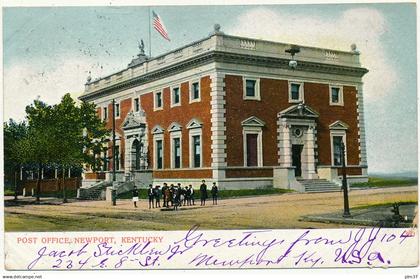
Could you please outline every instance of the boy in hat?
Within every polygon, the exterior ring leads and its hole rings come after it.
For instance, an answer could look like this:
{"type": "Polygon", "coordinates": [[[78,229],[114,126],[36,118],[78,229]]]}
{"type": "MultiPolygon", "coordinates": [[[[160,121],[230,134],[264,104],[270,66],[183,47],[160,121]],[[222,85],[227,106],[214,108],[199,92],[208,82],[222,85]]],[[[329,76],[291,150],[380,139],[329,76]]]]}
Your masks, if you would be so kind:
{"type": "Polygon", "coordinates": [[[200,186],[200,194],[201,206],[205,206],[205,204],[207,197],[207,185],[205,184],[205,180],[202,180],[202,184],[200,186]]]}
{"type": "Polygon", "coordinates": [[[156,185],[154,190],[155,206],[156,208],[161,207],[160,202],[160,201],[162,194],[161,190],[159,185],[156,185]]]}
{"type": "Polygon", "coordinates": [[[149,208],[150,210],[153,206],[154,209],[154,191],[152,187],[152,184],[149,184],[148,194],[149,202],[149,208]]]}
{"type": "Polygon", "coordinates": [[[134,205],[135,208],[137,208],[137,203],[139,200],[139,193],[136,187],[137,186],[134,186],[132,192],[132,198],[134,205]]]}
{"type": "Polygon", "coordinates": [[[213,205],[217,205],[218,192],[218,188],[215,181],[214,183],[213,181],[213,185],[211,191],[213,203],[213,205]]]}

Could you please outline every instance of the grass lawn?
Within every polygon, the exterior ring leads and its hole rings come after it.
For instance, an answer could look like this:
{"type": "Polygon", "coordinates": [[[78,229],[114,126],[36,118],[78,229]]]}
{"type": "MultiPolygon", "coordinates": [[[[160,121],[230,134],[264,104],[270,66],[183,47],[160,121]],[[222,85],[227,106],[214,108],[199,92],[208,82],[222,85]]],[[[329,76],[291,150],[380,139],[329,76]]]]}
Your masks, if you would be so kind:
{"type": "Polygon", "coordinates": [[[15,191],[11,189],[7,188],[5,188],[4,191],[4,196],[14,196],[15,191]]]}
{"type": "MultiPolygon", "coordinates": [[[[132,230],[132,223],[137,220],[127,220],[127,214],[106,214],[91,215],[85,214],[65,214],[56,215],[45,213],[41,215],[39,214],[33,214],[27,213],[23,214],[19,213],[6,213],[5,215],[6,231],[90,231],[113,230],[132,230]]],[[[162,229],[162,227],[156,226],[143,226],[146,228],[152,230],[157,230],[162,229]]],[[[140,221],[140,216],[137,216],[138,221],[140,221]]],[[[142,227],[142,225],[137,224],[137,227],[142,227]]]]}
{"type": "Polygon", "coordinates": [[[355,183],[350,186],[355,187],[389,187],[402,186],[406,186],[417,185],[419,179],[415,178],[405,178],[397,177],[399,178],[385,177],[369,177],[368,182],[362,183],[355,183]]]}

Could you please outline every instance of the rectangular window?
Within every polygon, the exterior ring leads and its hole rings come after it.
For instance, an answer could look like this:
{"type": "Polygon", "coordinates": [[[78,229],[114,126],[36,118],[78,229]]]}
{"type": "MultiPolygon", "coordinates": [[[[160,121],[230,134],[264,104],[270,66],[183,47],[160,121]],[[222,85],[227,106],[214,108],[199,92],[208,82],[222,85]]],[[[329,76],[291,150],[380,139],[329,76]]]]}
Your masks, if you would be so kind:
{"type": "Polygon", "coordinates": [[[174,164],[174,168],[180,168],[181,166],[181,153],[180,138],[174,138],[173,141],[173,148],[174,164]]]}
{"type": "Polygon", "coordinates": [[[107,107],[104,107],[103,110],[103,120],[107,120],[108,116],[107,107]]]}
{"type": "Polygon", "coordinates": [[[156,168],[158,169],[162,169],[163,167],[163,145],[162,140],[156,140],[156,168]]]}
{"type": "Polygon", "coordinates": [[[246,134],[246,142],[247,162],[247,166],[258,166],[258,146],[257,148],[258,140],[258,134],[246,134]]]}
{"type": "Polygon", "coordinates": [[[243,99],[246,100],[260,100],[260,91],[259,87],[260,79],[258,78],[243,78],[243,99]]]}
{"type": "Polygon", "coordinates": [[[246,81],[246,96],[249,97],[255,97],[256,95],[256,80],[252,80],[248,79],[246,81]]]}
{"type": "Polygon", "coordinates": [[[140,107],[139,98],[135,98],[134,101],[134,111],[137,112],[139,111],[140,107]]]}
{"type": "Polygon", "coordinates": [[[176,87],[172,89],[172,105],[175,105],[180,104],[180,91],[179,87],[176,87]]]}
{"type": "Polygon", "coordinates": [[[116,144],[114,149],[115,153],[115,170],[119,170],[120,161],[120,157],[119,146],[117,145],[116,144]]]}
{"type": "Polygon", "coordinates": [[[115,104],[115,117],[120,117],[120,104],[116,103],[118,104],[115,104]]]}
{"type": "Polygon", "coordinates": [[[339,105],[343,106],[343,87],[341,86],[330,86],[330,105],[339,105]]]}
{"type": "Polygon", "coordinates": [[[291,86],[290,91],[291,89],[290,95],[290,99],[294,101],[299,101],[301,99],[300,96],[300,87],[301,85],[296,83],[292,83],[291,86]]]}
{"type": "Polygon", "coordinates": [[[192,137],[193,141],[193,167],[201,167],[201,136],[199,135],[197,135],[192,137]]]}
{"type": "Polygon", "coordinates": [[[200,93],[199,82],[197,81],[198,82],[193,82],[191,88],[192,93],[191,96],[191,100],[195,100],[200,99],[200,93]]]}
{"type": "Polygon", "coordinates": [[[331,102],[334,103],[339,103],[340,91],[340,89],[335,87],[332,87],[331,90],[331,102]]]}
{"type": "Polygon", "coordinates": [[[158,108],[162,108],[162,92],[156,92],[155,95],[155,109],[158,108]]]}
{"type": "Polygon", "coordinates": [[[341,136],[333,136],[333,162],[334,166],[341,166],[342,164],[341,144],[343,139],[343,137],[341,136]]]}

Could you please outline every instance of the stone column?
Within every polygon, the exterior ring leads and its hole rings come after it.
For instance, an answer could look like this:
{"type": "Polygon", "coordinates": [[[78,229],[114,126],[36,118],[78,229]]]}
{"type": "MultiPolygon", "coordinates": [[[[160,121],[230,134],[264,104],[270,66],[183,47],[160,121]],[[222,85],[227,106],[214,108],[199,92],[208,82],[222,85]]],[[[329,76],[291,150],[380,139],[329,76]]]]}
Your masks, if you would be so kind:
{"type": "Polygon", "coordinates": [[[139,155],[141,156],[140,161],[140,167],[143,169],[148,169],[148,140],[147,125],[144,129],[142,128],[140,132],[140,141],[143,147],[142,148],[142,153],[139,155]]]}
{"type": "Polygon", "coordinates": [[[274,168],[273,173],[273,186],[279,188],[289,189],[293,189],[299,191],[303,191],[300,184],[296,182],[296,180],[294,172],[294,168],[292,167],[291,146],[291,138],[290,131],[291,125],[288,124],[286,119],[282,119],[279,117],[277,122],[278,126],[278,157],[279,166],[274,168]]]}
{"type": "Polygon", "coordinates": [[[309,126],[307,130],[305,146],[307,155],[306,160],[308,176],[308,178],[312,179],[317,178],[317,176],[315,166],[315,144],[314,129],[316,129],[312,126],[309,126]]]}
{"type": "Polygon", "coordinates": [[[282,139],[281,158],[281,166],[286,167],[290,167],[292,166],[292,162],[291,145],[290,130],[291,126],[285,123],[284,122],[282,129],[282,139]]]}
{"type": "Polygon", "coordinates": [[[128,138],[127,136],[125,139],[125,150],[124,159],[125,163],[124,172],[125,176],[129,176],[132,170],[132,157],[131,150],[133,142],[133,137],[128,138]]]}

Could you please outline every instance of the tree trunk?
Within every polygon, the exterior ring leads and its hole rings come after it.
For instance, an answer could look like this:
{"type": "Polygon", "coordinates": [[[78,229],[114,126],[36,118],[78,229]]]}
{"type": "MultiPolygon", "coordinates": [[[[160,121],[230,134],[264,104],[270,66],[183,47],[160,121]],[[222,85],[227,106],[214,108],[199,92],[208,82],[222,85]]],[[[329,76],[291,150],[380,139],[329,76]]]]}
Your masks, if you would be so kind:
{"type": "Polygon", "coordinates": [[[55,179],[55,185],[56,183],[55,187],[57,198],[59,198],[59,193],[60,187],[59,183],[60,185],[60,179],[56,174],[55,179]]]}
{"type": "Polygon", "coordinates": [[[62,171],[63,171],[62,176],[63,188],[62,186],[63,192],[63,203],[67,203],[68,201],[67,202],[66,192],[65,177],[65,169],[63,166],[62,171]]]}
{"type": "Polygon", "coordinates": [[[23,167],[21,173],[22,173],[21,178],[21,182],[20,184],[23,192],[23,189],[27,181],[26,171],[24,171],[23,167]]]}
{"type": "Polygon", "coordinates": [[[17,170],[15,170],[14,177],[14,185],[15,187],[14,191],[15,189],[14,194],[14,199],[17,200],[18,198],[18,193],[17,178],[17,170]]]}
{"type": "Polygon", "coordinates": [[[38,172],[36,191],[36,202],[39,203],[40,201],[41,184],[41,178],[42,168],[42,164],[39,164],[38,168],[38,172]]]}

